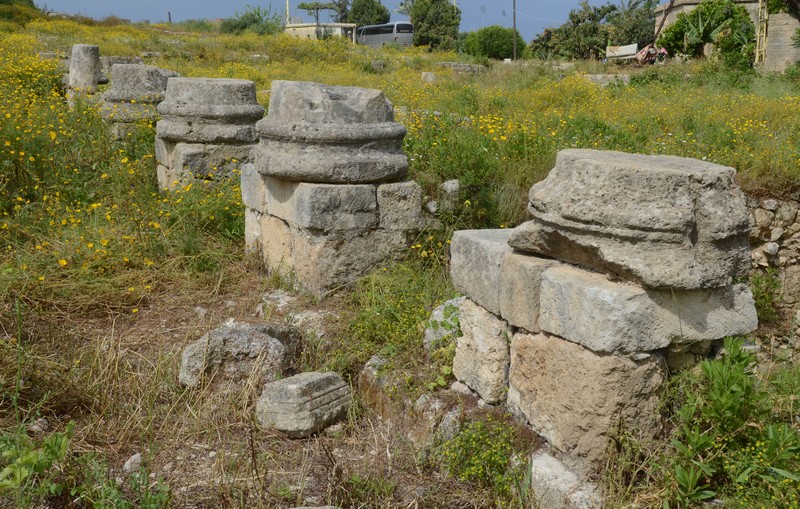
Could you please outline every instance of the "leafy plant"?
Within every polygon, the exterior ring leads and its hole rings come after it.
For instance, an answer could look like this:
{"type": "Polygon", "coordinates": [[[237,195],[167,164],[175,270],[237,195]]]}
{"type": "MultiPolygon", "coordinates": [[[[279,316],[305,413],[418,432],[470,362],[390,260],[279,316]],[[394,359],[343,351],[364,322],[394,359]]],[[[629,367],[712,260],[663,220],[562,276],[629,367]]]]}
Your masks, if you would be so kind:
{"type": "Polygon", "coordinates": [[[750,276],[750,288],[753,294],[758,318],[762,322],[773,322],[779,318],[779,311],[781,284],[777,269],[771,267],[762,272],[753,272],[750,276]]]}

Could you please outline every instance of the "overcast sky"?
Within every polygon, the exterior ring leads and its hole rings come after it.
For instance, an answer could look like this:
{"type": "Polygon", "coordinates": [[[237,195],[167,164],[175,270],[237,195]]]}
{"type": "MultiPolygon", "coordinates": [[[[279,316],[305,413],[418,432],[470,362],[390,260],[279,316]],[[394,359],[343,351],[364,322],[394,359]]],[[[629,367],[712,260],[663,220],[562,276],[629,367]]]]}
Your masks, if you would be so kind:
{"type": "MultiPolygon", "coordinates": [[[[271,4],[267,0],[229,0],[225,1],[195,0],[36,0],[37,5],[55,11],[100,18],[112,15],[137,21],[146,20],[153,22],[166,21],[170,11],[173,21],[202,18],[212,19],[230,17],[238,10],[243,11],[248,4],[265,8],[271,4]]],[[[524,39],[530,40],[547,26],[557,26],[565,22],[569,11],[579,5],[579,0],[517,0],[517,27],[524,39]]],[[[512,23],[512,0],[457,0],[462,13],[461,31],[469,31],[495,24],[511,27],[512,23]]],[[[304,0],[290,0],[291,16],[299,16],[311,21],[307,13],[295,7],[304,0]]],[[[272,9],[284,15],[286,0],[273,0],[272,9]]],[[[401,0],[383,0],[384,5],[392,12],[401,0]]],[[[607,2],[602,0],[590,0],[591,5],[600,5],[607,2]]],[[[407,18],[393,13],[392,20],[402,20],[407,18]]],[[[619,0],[610,0],[616,4],[619,0]]]]}

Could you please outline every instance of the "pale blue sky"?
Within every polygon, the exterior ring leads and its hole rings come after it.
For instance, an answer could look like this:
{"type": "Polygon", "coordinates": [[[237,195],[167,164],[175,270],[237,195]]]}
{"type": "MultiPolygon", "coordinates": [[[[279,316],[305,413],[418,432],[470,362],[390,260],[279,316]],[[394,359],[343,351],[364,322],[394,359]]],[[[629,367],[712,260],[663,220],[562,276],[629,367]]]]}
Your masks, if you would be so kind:
{"type": "MultiPolygon", "coordinates": [[[[226,1],[192,0],[37,0],[37,5],[56,11],[99,18],[114,15],[136,21],[148,19],[152,22],[166,21],[168,12],[172,13],[173,21],[201,18],[222,18],[229,17],[249,4],[264,7],[270,6],[270,2],[262,0],[230,0],[226,1]]],[[[578,5],[579,0],[517,0],[517,27],[525,40],[530,40],[547,26],[557,26],[565,22],[569,11],[578,5]]],[[[459,0],[458,4],[462,11],[461,31],[468,31],[478,29],[485,25],[497,24],[510,27],[512,23],[512,0],[459,0]],[[485,15],[480,9],[485,6],[485,15]]],[[[296,5],[304,0],[290,0],[291,15],[311,20],[307,13],[296,9],[296,5]]],[[[274,0],[271,7],[283,14],[285,10],[285,0],[274,0]]],[[[400,0],[382,0],[391,11],[395,9],[400,0]]],[[[590,0],[590,4],[599,5],[606,3],[602,0],[590,0]]],[[[393,13],[393,20],[406,19],[393,13]]],[[[611,1],[618,4],[618,0],[611,1]]]]}

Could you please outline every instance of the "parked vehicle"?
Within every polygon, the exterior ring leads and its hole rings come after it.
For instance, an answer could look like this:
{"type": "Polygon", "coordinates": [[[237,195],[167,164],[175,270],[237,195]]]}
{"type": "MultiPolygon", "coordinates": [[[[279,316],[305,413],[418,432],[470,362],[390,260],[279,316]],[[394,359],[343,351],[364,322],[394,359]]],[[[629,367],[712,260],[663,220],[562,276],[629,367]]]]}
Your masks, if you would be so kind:
{"type": "Polygon", "coordinates": [[[413,43],[413,25],[408,22],[394,22],[380,25],[369,25],[360,27],[356,29],[356,43],[366,45],[372,47],[380,47],[386,44],[391,44],[395,43],[404,46],[411,46],[413,43]]]}

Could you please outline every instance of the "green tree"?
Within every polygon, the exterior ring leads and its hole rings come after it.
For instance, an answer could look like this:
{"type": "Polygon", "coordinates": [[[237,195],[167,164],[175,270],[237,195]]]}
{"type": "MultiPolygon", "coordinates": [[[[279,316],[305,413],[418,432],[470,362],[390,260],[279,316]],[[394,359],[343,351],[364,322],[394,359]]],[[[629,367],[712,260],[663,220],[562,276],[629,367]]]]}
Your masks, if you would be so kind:
{"type": "Polygon", "coordinates": [[[558,57],[570,59],[584,59],[604,55],[609,37],[609,19],[613,13],[617,12],[618,8],[611,4],[593,7],[587,1],[583,0],[578,7],[569,13],[568,22],[560,27],[547,29],[531,43],[531,49],[534,54],[541,57],[558,57]]]}
{"type": "Polygon", "coordinates": [[[461,10],[455,5],[451,4],[449,0],[414,0],[411,10],[410,20],[414,27],[414,45],[421,46],[427,45],[432,49],[450,49],[456,41],[461,18],[461,10]]]}
{"type": "Polygon", "coordinates": [[[348,22],[357,24],[358,26],[381,24],[388,23],[390,19],[390,14],[387,8],[381,4],[380,0],[353,0],[352,7],[347,18],[348,22]]]}
{"type": "Polygon", "coordinates": [[[608,26],[608,45],[623,45],[637,43],[640,49],[653,42],[654,36],[653,28],[655,24],[655,8],[657,4],[657,0],[629,0],[623,3],[613,12],[608,14],[607,18],[608,26]]]}
{"type": "Polygon", "coordinates": [[[320,11],[325,10],[330,10],[337,11],[337,4],[333,2],[324,3],[322,2],[317,1],[313,2],[305,2],[298,4],[298,8],[305,10],[309,13],[307,14],[314,16],[315,22],[319,26],[319,19],[320,11]]]}
{"type": "Polygon", "coordinates": [[[489,58],[498,59],[513,58],[514,37],[516,36],[518,49],[524,48],[525,43],[521,36],[512,29],[496,25],[492,25],[470,33],[466,37],[463,48],[465,53],[475,56],[484,56],[489,58]]]}
{"type": "Polygon", "coordinates": [[[346,23],[348,18],[351,0],[334,0],[330,3],[334,6],[334,11],[333,18],[334,22],[341,23],[346,23]]]}
{"type": "Polygon", "coordinates": [[[404,0],[400,2],[395,10],[396,13],[410,17],[411,17],[411,13],[413,6],[414,0],[404,0]]]}

